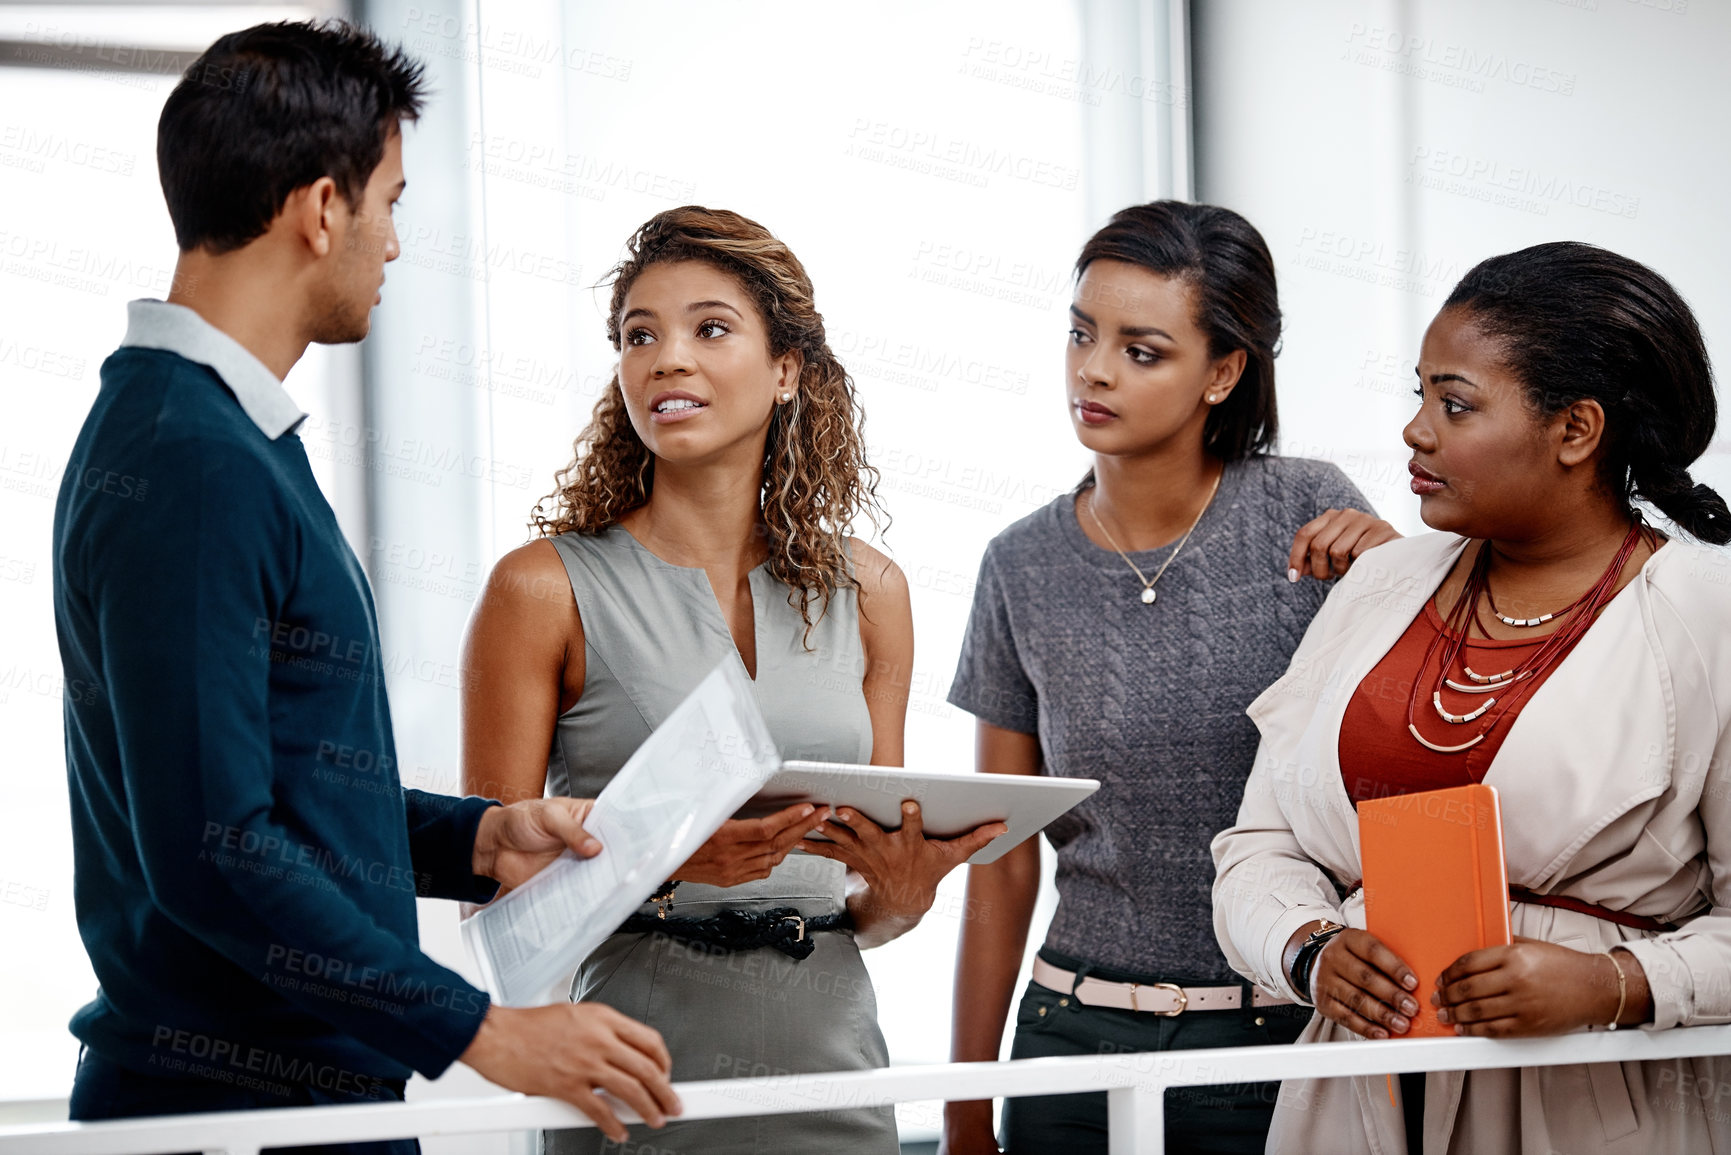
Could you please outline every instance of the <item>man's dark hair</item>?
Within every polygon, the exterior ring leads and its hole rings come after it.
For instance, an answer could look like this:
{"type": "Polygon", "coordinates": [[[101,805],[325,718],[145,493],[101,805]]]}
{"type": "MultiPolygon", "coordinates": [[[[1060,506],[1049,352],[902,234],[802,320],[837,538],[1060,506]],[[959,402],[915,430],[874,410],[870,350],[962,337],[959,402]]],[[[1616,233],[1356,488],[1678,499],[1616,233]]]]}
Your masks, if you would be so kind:
{"type": "Polygon", "coordinates": [[[1079,279],[1094,260],[1116,260],[1189,283],[1194,291],[1197,327],[1208,337],[1210,357],[1219,358],[1241,348],[1247,357],[1241,378],[1226,400],[1210,409],[1204,428],[1204,449],[1227,462],[1270,451],[1276,440],[1278,427],[1274,374],[1282,323],[1273,259],[1261,235],[1242,215],[1223,207],[1167,199],[1122,209],[1085,244],[1074,270],[1079,279]]]}
{"type": "Polygon", "coordinates": [[[264,233],[291,193],[329,175],[348,204],[357,205],[368,180],[382,158],[386,142],[402,121],[417,119],[425,96],[422,65],[355,24],[334,21],[262,24],[221,37],[193,63],[169,97],[159,119],[157,145],[159,176],[181,251],[204,247],[219,253],[236,250],[264,233]]]}

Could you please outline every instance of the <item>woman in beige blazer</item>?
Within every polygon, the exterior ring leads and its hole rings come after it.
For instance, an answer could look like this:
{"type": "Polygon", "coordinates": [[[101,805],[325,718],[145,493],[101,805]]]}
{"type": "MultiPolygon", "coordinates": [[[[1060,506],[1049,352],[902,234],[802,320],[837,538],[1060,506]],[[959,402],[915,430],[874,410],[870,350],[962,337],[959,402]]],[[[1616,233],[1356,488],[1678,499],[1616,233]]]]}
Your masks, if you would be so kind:
{"type": "MultiPolygon", "coordinates": [[[[1646,501],[1692,537],[1719,545],[1731,538],[1726,503],[1686,473],[1714,436],[1712,377],[1695,319],[1668,283],[1642,265],[1586,245],[1557,243],[1488,260],[1467,274],[1427,331],[1418,367],[1422,405],[1404,432],[1429,534],[1372,549],[1347,574],[1313,622],[1287,673],[1249,707],[1263,739],[1236,824],[1215,838],[1215,926],[1229,962],[1257,984],[1318,1007],[1300,1043],[1403,1034],[1423,998],[1460,1034],[1511,1037],[1636,1025],[1649,1029],[1731,1021],[1731,557],[1645,528],[1633,502],[1646,501]],[[1527,889],[1510,907],[1516,944],[1463,956],[1429,992],[1364,926],[1355,798],[1483,780],[1499,789],[1510,886],[1527,889]]],[[[1731,1058],[1448,1073],[1402,1079],[1398,1098],[1383,1078],[1289,1081],[1280,1093],[1270,1152],[1686,1152],[1731,1149],[1731,1102],[1700,1090],[1731,1087],[1731,1058]]]]}

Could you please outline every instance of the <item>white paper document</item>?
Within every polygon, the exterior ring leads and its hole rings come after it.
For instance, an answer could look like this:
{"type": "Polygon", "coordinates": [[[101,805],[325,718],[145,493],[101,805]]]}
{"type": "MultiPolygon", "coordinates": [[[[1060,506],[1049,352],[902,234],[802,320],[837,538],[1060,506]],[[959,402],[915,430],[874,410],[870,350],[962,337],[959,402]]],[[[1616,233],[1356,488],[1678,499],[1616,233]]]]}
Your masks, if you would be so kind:
{"type": "Polygon", "coordinates": [[[604,846],[596,857],[583,860],[568,851],[528,882],[481,910],[462,925],[463,938],[481,970],[482,983],[496,1002],[512,1006],[536,1005],[557,997],[553,987],[595,949],[776,771],[781,762],[738,659],[730,657],[701,683],[653,732],[600,794],[584,825],[604,846]]]}

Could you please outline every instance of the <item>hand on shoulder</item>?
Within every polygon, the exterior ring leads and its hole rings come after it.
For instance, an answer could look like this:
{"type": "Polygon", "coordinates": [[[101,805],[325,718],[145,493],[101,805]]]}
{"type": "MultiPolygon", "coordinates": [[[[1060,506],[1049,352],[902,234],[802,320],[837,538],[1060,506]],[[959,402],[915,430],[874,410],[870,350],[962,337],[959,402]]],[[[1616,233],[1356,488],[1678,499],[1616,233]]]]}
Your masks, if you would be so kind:
{"type": "Polygon", "coordinates": [[[1372,548],[1401,537],[1391,524],[1366,511],[1351,509],[1329,509],[1300,528],[1295,536],[1289,551],[1288,581],[1295,582],[1307,575],[1320,580],[1330,580],[1344,575],[1357,557],[1372,548]]]}

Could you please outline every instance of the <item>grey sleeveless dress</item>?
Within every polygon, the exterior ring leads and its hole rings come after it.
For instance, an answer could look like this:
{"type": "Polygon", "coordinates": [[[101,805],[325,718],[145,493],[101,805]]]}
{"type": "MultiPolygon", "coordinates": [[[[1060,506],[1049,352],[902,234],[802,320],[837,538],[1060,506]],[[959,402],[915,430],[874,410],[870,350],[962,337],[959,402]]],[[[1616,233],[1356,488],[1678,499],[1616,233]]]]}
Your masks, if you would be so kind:
{"type": "MultiPolygon", "coordinates": [[[[771,948],[720,955],[648,934],[615,934],[581,965],[572,982],[573,999],[604,1003],[661,1031],[672,1055],[675,1081],[858,1070],[887,1066],[887,1049],[877,1024],[874,990],[851,933],[824,932],[813,955],[799,962],[771,948]]],[[[586,674],[580,701],[558,719],[547,770],[551,793],[595,797],[655,727],[712,668],[738,652],[705,572],[663,562],[617,525],[598,535],[564,534],[551,539],[568,572],[585,633],[586,674]]],[[[788,600],[788,589],[760,567],[748,575],[754,604],[757,701],[783,758],[867,762],[872,748],[871,725],[861,685],[864,667],[855,592],[839,591],[806,642],[804,622],[788,600]]],[[[625,1151],[711,1155],[823,1151],[828,1155],[895,1155],[899,1142],[891,1109],[822,1110],[813,1113],[681,1123],[675,1120],[659,1132],[635,1125],[625,1151]]],[[[810,917],[844,910],[844,866],[826,859],[792,854],[766,879],[727,889],[684,882],[675,895],[674,916],[706,917],[720,910],[788,906],[810,917]]],[[[620,1151],[595,1130],[544,1132],[542,1149],[552,1155],[620,1151]]]]}

